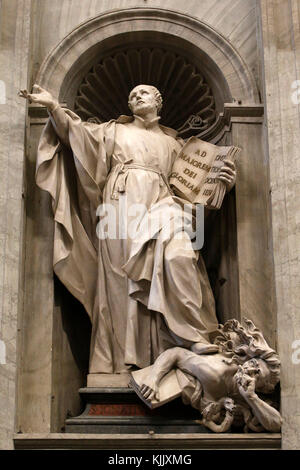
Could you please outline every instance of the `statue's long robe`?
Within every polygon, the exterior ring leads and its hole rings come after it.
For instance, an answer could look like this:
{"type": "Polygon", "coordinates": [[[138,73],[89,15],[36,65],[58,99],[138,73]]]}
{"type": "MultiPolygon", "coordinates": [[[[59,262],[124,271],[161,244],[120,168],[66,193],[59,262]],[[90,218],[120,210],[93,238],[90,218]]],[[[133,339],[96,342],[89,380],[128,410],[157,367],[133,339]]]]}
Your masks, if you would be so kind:
{"type": "Polygon", "coordinates": [[[121,116],[118,120],[100,125],[82,122],[78,116],[70,111],[57,107],[53,112],[43,132],[39,146],[36,179],[39,186],[51,194],[55,223],[54,246],[54,271],[69,290],[84,306],[93,322],[90,362],[90,373],[121,373],[134,366],[143,367],[150,365],[162,350],[177,344],[186,345],[200,341],[207,342],[210,333],[217,328],[214,300],[204,264],[200,254],[192,249],[190,238],[185,235],[178,239],[174,236],[177,229],[169,232],[164,230],[169,212],[174,222],[182,217],[177,198],[171,193],[167,180],[180,145],[173,130],[159,126],[156,119],[147,128],[142,118],[121,116]],[[130,218],[126,209],[125,200],[129,209],[134,204],[142,204],[146,209],[137,227],[155,219],[156,224],[149,224],[150,229],[135,239],[118,237],[126,225],[135,219],[130,218]],[[116,213],[116,238],[96,236],[96,211],[99,205],[108,204],[116,213]]]}

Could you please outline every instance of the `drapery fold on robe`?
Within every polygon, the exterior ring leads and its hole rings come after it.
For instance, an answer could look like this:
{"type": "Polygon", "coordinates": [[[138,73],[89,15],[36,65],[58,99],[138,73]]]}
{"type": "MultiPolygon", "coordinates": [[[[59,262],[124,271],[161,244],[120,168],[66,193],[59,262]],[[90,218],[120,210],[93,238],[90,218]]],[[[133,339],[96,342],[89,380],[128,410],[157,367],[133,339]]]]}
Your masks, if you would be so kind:
{"type": "Polygon", "coordinates": [[[150,310],[160,312],[163,316],[169,329],[179,337],[191,342],[207,342],[209,333],[215,331],[217,324],[214,312],[215,307],[204,263],[202,257],[192,249],[190,237],[193,232],[193,217],[191,213],[181,211],[183,201],[179,198],[170,196],[159,201],[146,213],[140,225],[139,237],[132,241],[130,256],[123,268],[128,276],[128,287],[129,295],[143,304],[150,310]],[[180,308],[178,308],[178,295],[180,291],[180,308]],[[169,251],[171,241],[173,249],[169,251]],[[147,229],[142,230],[143,224],[147,229]],[[160,215],[164,213],[164,220],[160,215]],[[160,224],[153,222],[159,220],[160,224]],[[201,315],[198,314],[201,307],[201,315]],[[190,285],[195,285],[196,289],[190,285]]]}
{"type": "Polygon", "coordinates": [[[57,137],[58,132],[53,120],[49,119],[42,134],[38,149],[36,175],[36,181],[39,187],[51,194],[54,217],[54,245],[53,264],[55,273],[68,289],[83,305],[91,319],[97,297],[97,281],[98,271],[96,229],[96,210],[101,200],[102,192],[109,169],[107,150],[103,145],[105,129],[107,131],[108,151],[112,150],[111,146],[113,139],[115,123],[111,122],[104,125],[82,123],[77,115],[67,110],[60,110],[65,113],[73,120],[68,135],[57,137]],[[72,151],[66,146],[60,143],[60,140],[71,146],[72,151]]]}
{"type": "Polygon", "coordinates": [[[142,121],[132,126],[134,118],[123,116],[116,121],[100,124],[85,123],[75,114],[58,106],[47,123],[39,144],[36,177],[37,185],[51,194],[54,217],[54,271],[66,287],[84,306],[92,321],[90,373],[118,373],[126,371],[130,366],[145,367],[151,364],[158,354],[168,347],[187,342],[209,341],[209,333],[217,328],[214,300],[204,264],[200,254],[192,249],[190,238],[185,233],[182,239],[174,239],[175,230],[165,237],[164,224],[171,212],[173,218],[181,219],[182,213],[166,182],[180,145],[170,132],[174,132],[160,126],[152,131],[145,130],[142,121]],[[157,238],[152,240],[152,233],[144,232],[145,237],[120,239],[96,239],[96,210],[101,202],[107,203],[118,212],[117,223],[128,222],[127,212],[121,209],[126,196],[129,207],[137,202],[147,209],[144,218],[145,226],[157,212],[159,222],[157,238]],[[132,162],[133,168],[125,168],[128,161],[132,162]]]}

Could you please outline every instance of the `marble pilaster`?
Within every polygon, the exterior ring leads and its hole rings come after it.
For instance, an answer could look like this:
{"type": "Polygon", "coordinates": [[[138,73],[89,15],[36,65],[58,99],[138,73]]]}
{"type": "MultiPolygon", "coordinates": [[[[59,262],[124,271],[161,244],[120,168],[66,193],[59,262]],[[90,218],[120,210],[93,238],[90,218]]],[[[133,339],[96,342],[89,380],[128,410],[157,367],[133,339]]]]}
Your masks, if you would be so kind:
{"type": "Polygon", "coordinates": [[[296,449],[300,447],[300,365],[297,360],[297,343],[299,356],[300,322],[300,270],[299,266],[300,252],[300,211],[299,207],[300,171],[299,149],[300,145],[300,80],[300,53],[300,26],[299,22],[300,6],[298,0],[261,0],[261,14],[265,84],[266,118],[265,124],[269,150],[272,212],[273,249],[277,305],[278,351],[282,362],[281,389],[283,425],[282,432],[282,445],[284,449],[296,449]]]}
{"type": "Polygon", "coordinates": [[[0,47],[1,90],[0,105],[0,178],[1,182],[0,189],[0,353],[0,401],[1,405],[0,418],[0,449],[8,449],[13,447],[12,436],[14,431],[15,411],[16,355],[18,328],[18,310],[22,303],[22,287],[20,281],[22,274],[22,244],[23,222],[23,172],[26,111],[26,102],[17,96],[18,89],[27,87],[28,60],[30,24],[30,0],[5,0],[1,2],[0,47]]]}

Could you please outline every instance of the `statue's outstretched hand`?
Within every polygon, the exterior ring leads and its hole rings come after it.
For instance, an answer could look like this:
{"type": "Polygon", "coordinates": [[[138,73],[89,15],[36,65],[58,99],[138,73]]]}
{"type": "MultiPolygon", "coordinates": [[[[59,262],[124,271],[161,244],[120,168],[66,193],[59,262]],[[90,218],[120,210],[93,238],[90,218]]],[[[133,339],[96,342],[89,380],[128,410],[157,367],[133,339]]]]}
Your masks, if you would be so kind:
{"type": "Polygon", "coordinates": [[[221,169],[217,177],[219,180],[225,183],[227,192],[229,192],[235,184],[236,180],[236,170],[235,163],[229,160],[224,159],[226,160],[223,161],[224,164],[221,169]]]}
{"type": "Polygon", "coordinates": [[[28,100],[31,102],[40,104],[48,108],[51,112],[58,103],[53,97],[50,92],[49,92],[38,85],[36,83],[33,87],[33,93],[28,93],[27,89],[21,90],[19,91],[18,95],[28,100]]]}
{"type": "Polygon", "coordinates": [[[148,401],[155,400],[153,399],[159,400],[159,396],[158,385],[156,379],[149,377],[147,377],[141,387],[141,392],[145,399],[150,400],[148,401]]]}

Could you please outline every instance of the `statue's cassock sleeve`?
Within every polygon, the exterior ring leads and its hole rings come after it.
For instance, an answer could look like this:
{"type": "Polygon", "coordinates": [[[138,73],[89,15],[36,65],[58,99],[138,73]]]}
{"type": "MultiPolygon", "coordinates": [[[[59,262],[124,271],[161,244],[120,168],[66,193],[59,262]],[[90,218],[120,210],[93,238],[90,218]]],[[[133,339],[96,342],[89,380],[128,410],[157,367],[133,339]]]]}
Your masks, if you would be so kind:
{"type": "Polygon", "coordinates": [[[108,123],[101,125],[82,122],[78,116],[70,111],[58,107],[48,121],[41,136],[38,150],[36,176],[37,186],[51,194],[54,219],[54,242],[53,263],[54,271],[67,288],[84,306],[91,319],[96,301],[98,271],[97,256],[96,221],[96,211],[102,197],[102,192],[109,169],[109,159],[107,155],[107,146],[111,142],[105,143],[105,139],[112,139],[114,128],[114,123],[108,123]]]}

